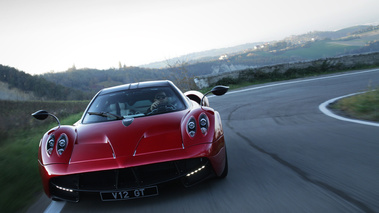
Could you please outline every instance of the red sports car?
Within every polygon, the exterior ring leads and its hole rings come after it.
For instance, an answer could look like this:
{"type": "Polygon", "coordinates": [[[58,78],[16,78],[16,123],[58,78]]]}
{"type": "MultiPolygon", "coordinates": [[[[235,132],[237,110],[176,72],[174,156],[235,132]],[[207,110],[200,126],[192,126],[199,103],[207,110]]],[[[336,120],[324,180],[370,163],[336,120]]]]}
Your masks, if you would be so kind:
{"type": "Polygon", "coordinates": [[[31,115],[40,120],[46,119],[49,115],[55,118],[59,125],[45,133],[40,142],[38,158],[39,168],[45,193],[54,200],[64,200],[78,202],[82,194],[89,193],[98,193],[102,201],[121,200],[157,195],[160,184],[179,179],[185,186],[189,186],[211,177],[225,177],[228,172],[227,156],[221,119],[219,113],[210,107],[206,94],[211,92],[216,95],[224,95],[229,87],[217,86],[204,95],[197,91],[190,91],[183,94],[171,81],[154,81],[128,84],[104,89],[97,93],[88,106],[80,120],[72,126],[59,124],[58,118],[46,111],[40,110],[31,115]]]}

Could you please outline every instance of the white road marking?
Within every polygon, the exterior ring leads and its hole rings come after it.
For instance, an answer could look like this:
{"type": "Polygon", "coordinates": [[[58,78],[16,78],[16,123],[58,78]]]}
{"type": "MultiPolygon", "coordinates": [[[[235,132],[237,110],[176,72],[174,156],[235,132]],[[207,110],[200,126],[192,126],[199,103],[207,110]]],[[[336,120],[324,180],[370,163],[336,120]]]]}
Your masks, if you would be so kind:
{"type": "Polygon", "coordinates": [[[67,202],[61,201],[52,201],[45,211],[43,212],[46,213],[57,213],[61,212],[61,211],[64,207],[66,203],[67,202]]]}
{"type": "Polygon", "coordinates": [[[226,93],[225,95],[243,92],[271,87],[286,85],[294,84],[299,83],[314,81],[328,79],[342,77],[346,76],[357,75],[366,73],[375,72],[379,71],[379,69],[371,69],[373,70],[368,70],[350,73],[340,74],[329,76],[319,77],[307,79],[290,81],[286,82],[277,83],[261,86],[250,88],[239,90],[231,91],[226,93]]]}

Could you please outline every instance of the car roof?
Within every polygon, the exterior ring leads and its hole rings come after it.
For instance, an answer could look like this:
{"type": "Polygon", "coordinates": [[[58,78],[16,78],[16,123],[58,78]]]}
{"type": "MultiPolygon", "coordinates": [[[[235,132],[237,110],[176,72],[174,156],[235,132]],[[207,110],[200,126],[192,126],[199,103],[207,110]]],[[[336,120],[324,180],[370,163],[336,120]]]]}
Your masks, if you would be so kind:
{"type": "Polygon", "coordinates": [[[144,88],[155,87],[170,86],[174,84],[171,81],[167,80],[162,80],[160,81],[150,81],[142,82],[127,84],[122,85],[108,88],[103,89],[99,92],[99,96],[101,94],[106,94],[115,92],[120,91],[135,89],[144,88]]]}

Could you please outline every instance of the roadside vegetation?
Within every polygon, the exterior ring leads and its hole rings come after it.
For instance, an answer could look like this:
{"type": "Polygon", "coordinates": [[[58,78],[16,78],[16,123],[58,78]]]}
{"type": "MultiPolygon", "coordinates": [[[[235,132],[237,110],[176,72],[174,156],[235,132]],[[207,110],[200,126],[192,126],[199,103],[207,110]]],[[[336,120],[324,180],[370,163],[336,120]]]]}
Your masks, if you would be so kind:
{"type": "MultiPolygon", "coordinates": [[[[48,121],[39,121],[46,124],[33,128],[32,126],[29,130],[15,131],[14,135],[7,138],[0,147],[0,165],[1,169],[0,182],[1,187],[0,194],[0,208],[1,212],[7,212],[26,211],[27,206],[31,204],[41,195],[42,189],[41,181],[39,176],[37,156],[38,156],[38,148],[40,140],[45,132],[58,124],[52,119],[48,121]]],[[[73,124],[80,119],[82,113],[78,113],[60,120],[63,125],[73,124]]]]}
{"type": "Polygon", "coordinates": [[[368,89],[368,91],[364,93],[345,98],[340,100],[332,106],[332,109],[336,109],[343,112],[347,116],[352,118],[379,122],[379,87],[375,89],[368,89]]]}
{"type": "Polygon", "coordinates": [[[0,182],[1,187],[0,194],[0,212],[21,212],[26,211],[27,206],[34,202],[41,194],[42,190],[42,186],[38,170],[38,161],[37,161],[39,142],[45,132],[57,125],[56,121],[52,118],[42,121],[38,121],[32,118],[31,113],[40,109],[44,109],[58,116],[62,125],[68,124],[72,124],[79,120],[88,102],[89,101],[68,101],[64,102],[60,101],[56,102],[52,101],[47,102],[19,101],[0,101],[0,182]]]}
{"type": "Polygon", "coordinates": [[[8,137],[16,135],[15,131],[16,132],[20,130],[26,130],[32,127],[40,126],[44,124],[44,122],[40,122],[32,118],[31,114],[38,110],[42,109],[54,114],[60,118],[66,117],[66,116],[84,111],[89,102],[90,101],[12,101],[0,100],[0,147],[4,142],[4,140],[8,137]]]}

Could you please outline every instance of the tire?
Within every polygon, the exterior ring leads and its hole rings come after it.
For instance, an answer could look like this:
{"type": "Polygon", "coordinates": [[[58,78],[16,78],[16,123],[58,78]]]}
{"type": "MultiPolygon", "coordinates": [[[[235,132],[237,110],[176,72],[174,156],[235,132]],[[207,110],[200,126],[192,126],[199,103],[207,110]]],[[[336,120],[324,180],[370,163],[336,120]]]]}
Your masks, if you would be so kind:
{"type": "Polygon", "coordinates": [[[225,165],[224,170],[220,176],[218,178],[222,179],[226,177],[228,174],[228,164],[227,153],[225,149],[225,165]]]}

